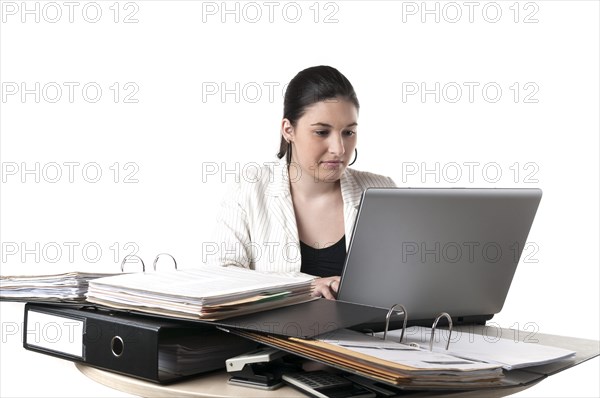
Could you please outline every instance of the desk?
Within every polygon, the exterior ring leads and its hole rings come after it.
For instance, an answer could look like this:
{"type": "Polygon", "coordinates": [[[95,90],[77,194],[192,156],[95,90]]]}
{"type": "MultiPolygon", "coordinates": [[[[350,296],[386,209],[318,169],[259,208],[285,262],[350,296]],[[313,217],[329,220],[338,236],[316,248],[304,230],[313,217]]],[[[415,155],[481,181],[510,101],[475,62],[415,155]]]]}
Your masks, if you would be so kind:
{"type": "Polygon", "coordinates": [[[288,386],[284,386],[276,390],[268,391],[231,385],[226,383],[230,376],[226,371],[212,372],[208,374],[165,385],[158,384],[102,370],[78,363],[75,366],[86,376],[99,383],[123,392],[144,397],[163,397],[167,396],[188,397],[241,397],[288,398],[306,397],[302,393],[288,386]]]}
{"type": "MultiPolygon", "coordinates": [[[[221,398],[226,397],[305,397],[299,392],[286,386],[273,391],[267,391],[230,385],[226,383],[229,375],[226,371],[215,372],[167,385],[161,385],[98,369],[81,364],[76,364],[77,369],[91,379],[106,386],[131,394],[146,397],[161,397],[168,396],[221,398]]],[[[506,378],[506,385],[502,388],[473,391],[459,391],[419,392],[411,393],[410,397],[420,397],[427,396],[460,398],[475,397],[484,397],[493,398],[507,396],[529,388],[549,376],[574,366],[599,355],[599,341],[582,339],[536,333],[535,338],[542,344],[574,350],[578,353],[574,358],[557,362],[552,364],[532,367],[505,372],[506,378]]],[[[513,336],[521,341],[530,333],[506,329],[498,329],[504,337],[513,336]]],[[[483,327],[472,329],[465,327],[456,327],[456,331],[482,333],[487,330],[483,327]]],[[[488,333],[489,336],[495,336],[495,333],[488,333]]]]}

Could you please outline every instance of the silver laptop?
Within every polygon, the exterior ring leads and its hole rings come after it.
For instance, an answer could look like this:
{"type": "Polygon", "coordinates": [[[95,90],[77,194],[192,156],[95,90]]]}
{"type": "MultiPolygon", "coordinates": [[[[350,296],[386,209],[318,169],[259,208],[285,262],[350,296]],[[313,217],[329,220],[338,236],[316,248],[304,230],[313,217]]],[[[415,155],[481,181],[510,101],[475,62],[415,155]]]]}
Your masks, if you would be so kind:
{"type": "Polygon", "coordinates": [[[404,304],[411,324],[427,324],[441,312],[448,312],[455,322],[484,323],[502,309],[542,195],[541,189],[401,188],[371,188],[364,191],[351,240],[338,293],[338,300],[388,308],[395,304],[404,304]]]}

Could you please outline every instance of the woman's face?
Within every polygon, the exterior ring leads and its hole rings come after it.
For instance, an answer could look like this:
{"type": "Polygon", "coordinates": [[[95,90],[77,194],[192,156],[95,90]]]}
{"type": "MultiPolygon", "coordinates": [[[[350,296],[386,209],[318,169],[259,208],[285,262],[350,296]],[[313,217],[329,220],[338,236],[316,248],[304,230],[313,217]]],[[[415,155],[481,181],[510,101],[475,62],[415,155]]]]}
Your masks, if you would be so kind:
{"type": "Polygon", "coordinates": [[[344,99],[334,98],[318,102],[306,108],[304,115],[298,120],[296,128],[293,128],[287,119],[283,119],[283,133],[285,138],[292,143],[292,165],[290,165],[290,178],[294,179],[299,172],[308,173],[314,181],[331,182],[339,180],[354,154],[357,137],[357,121],[358,113],[354,104],[344,99]]]}

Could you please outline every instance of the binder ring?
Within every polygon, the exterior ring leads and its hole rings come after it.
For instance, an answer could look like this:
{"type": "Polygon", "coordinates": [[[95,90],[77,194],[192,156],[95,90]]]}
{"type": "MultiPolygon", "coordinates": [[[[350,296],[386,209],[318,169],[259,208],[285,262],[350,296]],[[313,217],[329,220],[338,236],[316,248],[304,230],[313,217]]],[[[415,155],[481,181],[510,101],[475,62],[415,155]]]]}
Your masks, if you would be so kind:
{"type": "Polygon", "coordinates": [[[143,261],[139,256],[135,255],[126,255],[123,259],[121,263],[121,272],[124,272],[124,268],[125,264],[126,263],[128,258],[137,258],[142,265],[142,269],[144,273],[145,271],[145,265],[143,261]]]}
{"type": "Polygon", "coordinates": [[[389,324],[390,318],[393,312],[396,307],[400,307],[401,310],[404,315],[403,325],[399,342],[401,343],[403,339],[405,330],[407,326],[408,315],[406,309],[403,305],[399,304],[394,304],[389,310],[386,316],[385,330],[384,331],[383,340],[386,340],[387,333],[389,328],[389,324]]]}
{"type": "Polygon", "coordinates": [[[161,253],[157,255],[153,263],[153,268],[155,272],[156,270],[156,266],[158,261],[160,257],[161,256],[165,255],[170,257],[173,261],[175,270],[177,270],[177,263],[174,257],[171,255],[167,253],[161,253]]]}
{"type": "Polygon", "coordinates": [[[449,324],[449,334],[446,346],[446,350],[448,350],[452,331],[452,327],[453,325],[452,320],[449,314],[445,312],[439,313],[433,324],[432,329],[430,342],[429,346],[430,352],[431,350],[432,352],[434,339],[435,329],[439,320],[443,317],[444,317],[448,320],[449,324]]]}

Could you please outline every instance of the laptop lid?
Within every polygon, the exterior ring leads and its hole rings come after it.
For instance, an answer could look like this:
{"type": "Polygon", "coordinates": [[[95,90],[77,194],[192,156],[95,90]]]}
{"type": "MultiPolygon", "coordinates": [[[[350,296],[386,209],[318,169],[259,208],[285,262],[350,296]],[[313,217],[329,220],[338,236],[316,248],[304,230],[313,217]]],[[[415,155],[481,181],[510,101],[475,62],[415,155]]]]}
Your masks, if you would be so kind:
{"type": "Polygon", "coordinates": [[[419,320],[432,320],[441,312],[448,312],[455,321],[484,322],[502,309],[519,260],[542,195],[541,189],[403,188],[370,188],[363,193],[338,292],[338,300],[388,308],[395,304],[405,305],[411,324],[419,324],[419,320]]]}

